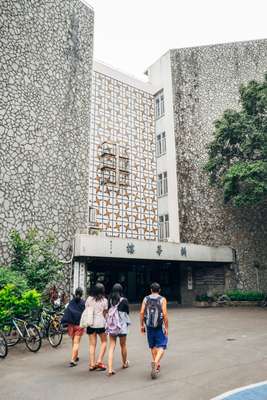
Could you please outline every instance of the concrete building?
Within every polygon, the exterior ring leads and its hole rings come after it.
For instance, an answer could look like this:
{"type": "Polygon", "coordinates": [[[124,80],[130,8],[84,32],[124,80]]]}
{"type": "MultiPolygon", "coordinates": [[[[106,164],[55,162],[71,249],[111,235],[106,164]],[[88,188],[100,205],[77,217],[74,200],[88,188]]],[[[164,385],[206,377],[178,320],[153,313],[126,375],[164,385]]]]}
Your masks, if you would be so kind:
{"type": "Polygon", "coordinates": [[[16,229],[24,235],[30,228],[37,228],[41,234],[53,233],[58,242],[58,254],[64,261],[70,257],[73,238],[78,229],[86,228],[88,224],[88,171],[91,89],[93,50],[94,13],[90,7],[79,0],[49,1],[36,2],[31,0],[24,2],[5,0],[0,3],[1,24],[0,47],[0,208],[0,266],[9,262],[8,239],[11,229],[16,229]]]}
{"type": "Polygon", "coordinates": [[[196,268],[201,281],[205,275],[210,283],[201,289],[206,290],[216,287],[222,292],[226,286],[225,277],[233,258],[232,249],[225,247],[216,248],[203,245],[199,246],[191,243],[180,243],[178,208],[177,182],[171,75],[161,72],[167,87],[160,82],[146,83],[96,61],[94,67],[92,90],[92,107],[90,139],[89,178],[89,229],[75,236],[74,287],[81,286],[88,290],[96,281],[103,281],[108,291],[115,282],[121,282],[129,299],[133,301],[140,300],[148,289],[151,281],[160,281],[164,292],[170,300],[187,303],[186,292],[193,292],[193,274],[196,268]]]}
{"type": "MultiPolygon", "coordinates": [[[[158,211],[158,236],[138,236],[129,229],[128,234],[120,227],[121,231],[111,232],[110,227],[98,223],[98,236],[86,235],[77,235],[75,254],[76,258],[75,271],[77,283],[79,271],[91,271],[89,283],[101,278],[108,286],[115,281],[121,281],[127,292],[128,297],[132,300],[140,299],[152,280],[160,280],[165,294],[172,300],[177,300],[184,304],[192,304],[196,295],[214,291],[221,292],[231,287],[261,290],[267,290],[266,273],[266,236],[266,206],[256,207],[252,210],[237,210],[223,204],[221,193],[209,187],[207,175],[203,171],[203,167],[207,160],[207,145],[212,139],[213,123],[228,108],[238,108],[239,95],[238,90],[240,85],[254,79],[261,80],[266,71],[267,59],[267,40],[263,40],[184,49],[170,50],[146,70],[149,79],[145,90],[154,95],[154,138],[147,162],[151,163],[150,170],[157,175],[157,204],[152,212],[158,211]],[[153,148],[156,156],[156,172],[154,164],[153,148]]],[[[112,80],[115,74],[121,86],[128,84],[130,78],[111,69],[105,69],[104,74],[112,80]]],[[[117,197],[117,206],[123,208],[123,202],[128,200],[125,192],[121,197],[117,197]]],[[[119,134],[112,137],[114,142],[121,143],[121,138],[119,134]]],[[[114,94],[118,106],[124,101],[114,94]]],[[[129,147],[137,148],[135,142],[128,142],[129,147]]],[[[132,84],[138,87],[141,83],[135,80],[132,84]]],[[[143,161],[137,156],[135,160],[137,164],[143,161]]],[[[107,209],[107,205],[102,206],[102,214],[107,209]]],[[[103,132],[107,131],[102,123],[103,132]]],[[[138,218],[135,211],[131,214],[138,218]]],[[[104,84],[99,84],[103,91],[104,84]]],[[[92,108],[93,116],[96,110],[92,108]]],[[[98,176],[94,170],[93,176],[98,176]]],[[[96,186],[100,187],[96,180],[96,186]]]]}

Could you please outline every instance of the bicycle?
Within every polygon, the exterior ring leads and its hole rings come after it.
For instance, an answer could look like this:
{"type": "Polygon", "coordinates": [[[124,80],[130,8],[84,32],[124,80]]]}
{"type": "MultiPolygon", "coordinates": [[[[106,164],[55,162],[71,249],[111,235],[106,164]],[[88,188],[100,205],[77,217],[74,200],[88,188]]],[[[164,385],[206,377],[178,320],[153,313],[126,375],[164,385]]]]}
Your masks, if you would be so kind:
{"type": "Polygon", "coordinates": [[[52,311],[46,308],[42,308],[44,309],[39,310],[39,316],[35,322],[38,328],[42,338],[47,338],[51,346],[55,348],[61,344],[63,336],[63,331],[61,325],[61,314],[57,313],[57,311],[52,311]]]}
{"type": "Polygon", "coordinates": [[[4,324],[3,333],[4,333],[7,344],[8,347],[15,346],[18,342],[24,341],[26,346],[30,352],[38,352],[41,347],[42,343],[42,339],[37,326],[32,323],[27,321],[25,317],[22,318],[14,317],[11,320],[4,324]]]}
{"type": "Polygon", "coordinates": [[[8,352],[8,346],[4,335],[0,332],[0,358],[5,358],[7,356],[8,352]]]}

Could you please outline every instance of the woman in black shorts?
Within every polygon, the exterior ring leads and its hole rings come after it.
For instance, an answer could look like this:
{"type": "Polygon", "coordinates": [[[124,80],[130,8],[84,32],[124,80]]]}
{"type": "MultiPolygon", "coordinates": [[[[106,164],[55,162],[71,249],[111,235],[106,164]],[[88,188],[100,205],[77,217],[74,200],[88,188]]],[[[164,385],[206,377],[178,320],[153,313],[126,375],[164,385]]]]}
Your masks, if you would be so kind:
{"type": "Polygon", "coordinates": [[[87,333],[89,336],[89,371],[99,370],[104,371],[106,370],[106,366],[103,362],[103,358],[106,350],[107,344],[107,336],[105,332],[105,316],[108,309],[108,302],[105,296],[105,289],[103,284],[97,283],[93,289],[93,295],[88,297],[85,307],[93,307],[93,324],[87,328],[87,333]],[[97,339],[99,335],[101,343],[100,352],[97,361],[95,355],[96,351],[97,339]]]}

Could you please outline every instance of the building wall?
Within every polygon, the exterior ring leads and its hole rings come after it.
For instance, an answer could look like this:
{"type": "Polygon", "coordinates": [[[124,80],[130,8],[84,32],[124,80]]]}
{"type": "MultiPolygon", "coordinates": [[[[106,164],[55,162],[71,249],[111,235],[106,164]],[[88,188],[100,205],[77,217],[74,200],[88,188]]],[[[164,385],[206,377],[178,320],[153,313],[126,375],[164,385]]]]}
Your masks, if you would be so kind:
{"type": "Polygon", "coordinates": [[[90,117],[90,104],[94,18],[93,11],[83,3],[77,0],[46,0],[37,2],[33,0],[21,1],[3,0],[0,6],[1,31],[0,40],[0,212],[0,264],[8,261],[7,242],[10,230],[14,228],[24,234],[30,228],[35,227],[42,233],[52,232],[58,241],[58,252],[63,257],[69,257],[71,242],[75,232],[80,228],[87,226],[88,212],[88,164],[90,117]]]}
{"type": "Polygon", "coordinates": [[[89,192],[89,206],[95,209],[96,215],[95,226],[108,236],[124,238],[156,240],[158,227],[157,214],[156,179],[155,141],[154,110],[153,98],[150,88],[143,83],[99,63],[95,63],[95,70],[93,76],[92,109],[90,140],[90,169],[89,192]],[[123,153],[128,167],[123,171],[120,166],[123,153]],[[105,145],[111,149],[109,156],[105,150],[105,145]],[[125,177],[126,183],[122,181],[121,176],[125,177]],[[108,179],[108,174],[112,174],[112,179],[108,179]]]}
{"type": "Polygon", "coordinates": [[[180,242],[179,227],[178,198],[177,187],[176,154],[174,130],[173,107],[173,101],[172,82],[171,69],[170,52],[166,52],[158,61],[148,68],[147,73],[150,81],[155,88],[155,94],[163,89],[165,104],[165,114],[160,118],[155,120],[155,134],[158,135],[165,131],[166,137],[166,153],[157,158],[157,174],[167,171],[168,177],[168,194],[158,198],[158,215],[169,214],[169,236],[168,241],[173,242],[180,242]]]}
{"type": "Polygon", "coordinates": [[[177,172],[179,203],[180,229],[181,241],[210,245],[226,245],[231,246],[237,250],[238,263],[241,273],[239,283],[241,287],[267,290],[267,284],[267,204],[249,209],[234,209],[229,205],[223,205],[222,195],[219,191],[209,187],[207,175],[203,171],[203,167],[207,160],[207,144],[212,140],[213,124],[215,120],[221,116],[225,109],[238,109],[239,94],[238,90],[240,85],[253,79],[261,80],[267,69],[267,40],[254,41],[175,50],[171,50],[174,108],[174,115],[177,161],[177,172]],[[255,268],[256,264],[260,269],[255,268]]]}

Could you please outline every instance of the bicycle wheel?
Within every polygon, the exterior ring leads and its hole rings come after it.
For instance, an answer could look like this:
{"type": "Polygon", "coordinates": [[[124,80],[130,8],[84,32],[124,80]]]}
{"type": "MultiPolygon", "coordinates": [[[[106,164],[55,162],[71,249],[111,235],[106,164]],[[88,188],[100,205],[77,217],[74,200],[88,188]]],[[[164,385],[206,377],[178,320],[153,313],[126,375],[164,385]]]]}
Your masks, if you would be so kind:
{"type": "Polygon", "coordinates": [[[25,328],[24,337],[25,343],[28,349],[32,352],[37,352],[41,348],[42,342],[41,336],[37,326],[33,325],[35,324],[28,323],[25,328]]]}
{"type": "Polygon", "coordinates": [[[10,347],[14,346],[19,342],[21,338],[17,330],[12,326],[8,326],[6,331],[4,326],[4,334],[7,344],[8,347],[10,347]]]}
{"type": "Polygon", "coordinates": [[[48,328],[48,335],[47,333],[49,344],[53,347],[58,347],[61,343],[63,336],[63,332],[61,328],[60,322],[55,320],[52,320],[49,325],[48,328]]]}
{"type": "Polygon", "coordinates": [[[6,340],[4,336],[0,332],[0,358],[5,358],[7,356],[8,352],[8,348],[6,340]]]}

